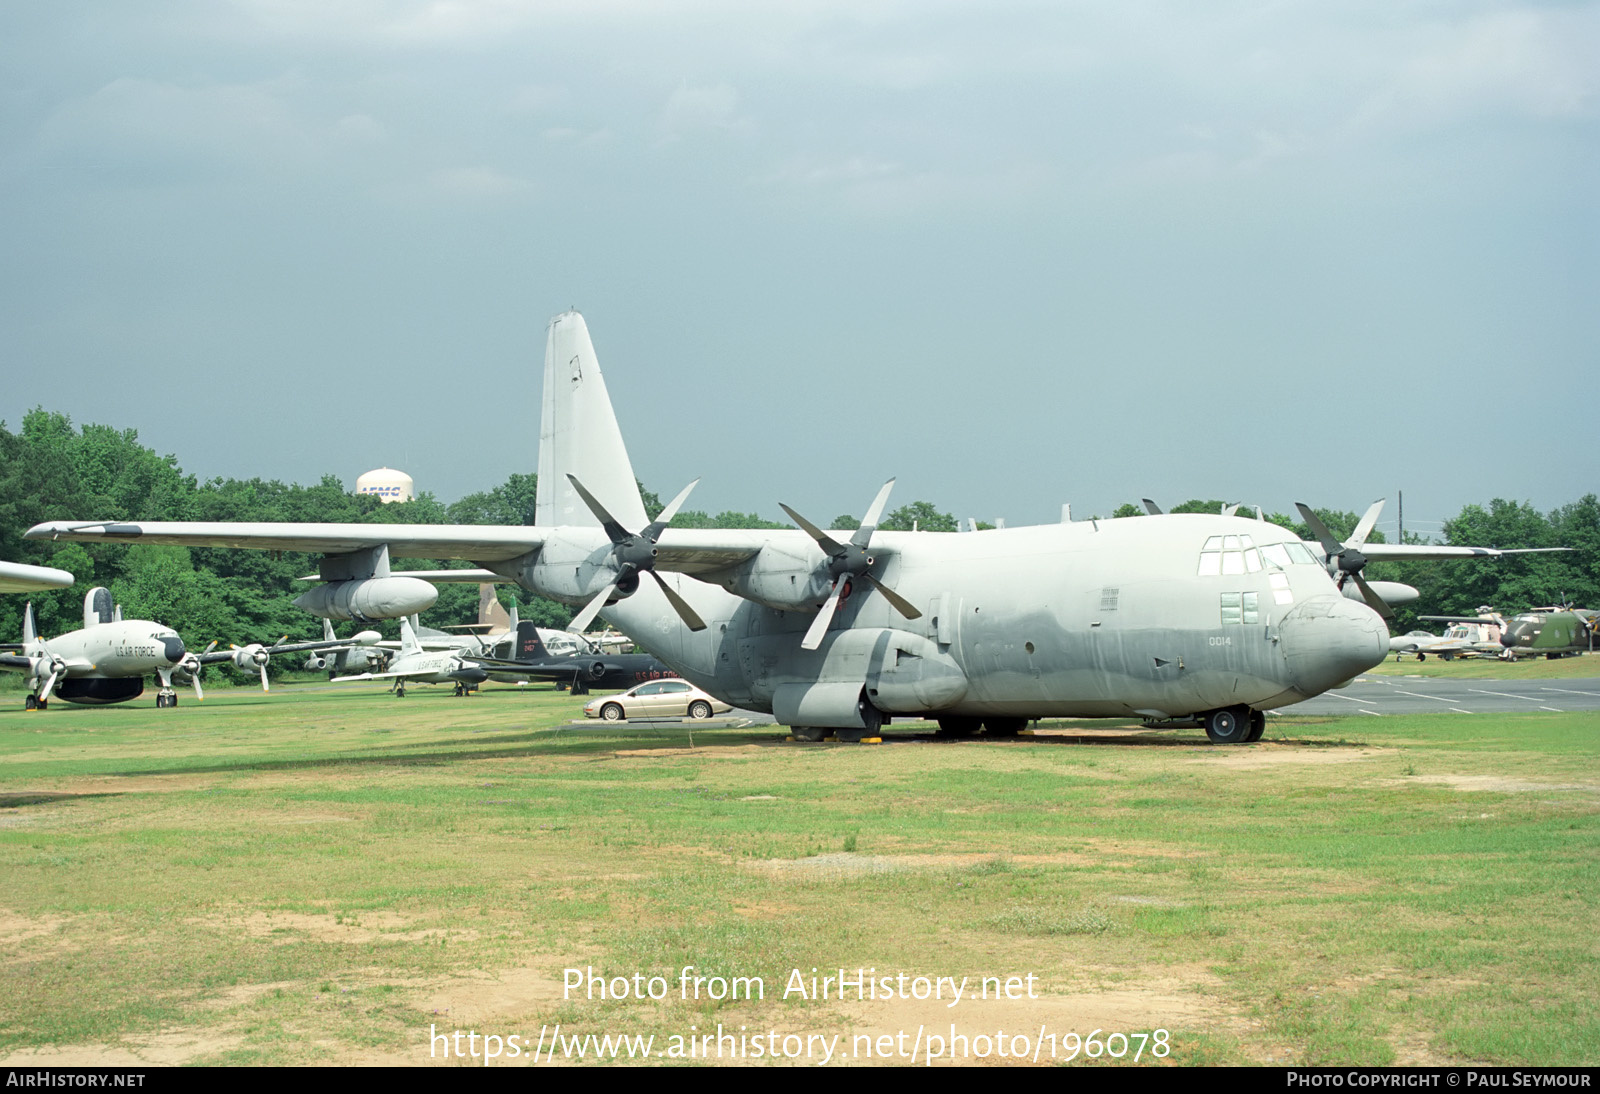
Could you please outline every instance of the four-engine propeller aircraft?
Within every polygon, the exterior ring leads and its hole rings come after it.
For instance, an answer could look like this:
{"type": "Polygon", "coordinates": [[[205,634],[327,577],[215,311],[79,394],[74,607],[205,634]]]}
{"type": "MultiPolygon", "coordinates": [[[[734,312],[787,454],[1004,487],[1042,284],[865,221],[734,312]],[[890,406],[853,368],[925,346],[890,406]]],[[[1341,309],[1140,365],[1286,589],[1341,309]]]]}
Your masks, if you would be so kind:
{"type": "Polygon", "coordinates": [[[360,598],[364,581],[389,579],[389,556],[468,560],[543,595],[582,608],[580,622],[601,614],[688,680],[730,704],[772,713],[800,737],[861,737],[892,717],[934,718],[946,733],[1014,733],[1037,717],[1195,717],[1215,742],[1259,739],[1266,710],[1300,701],[1342,684],[1386,658],[1389,635],[1382,619],[1368,604],[1341,596],[1328,568],[1354,578],[1366,561],[1360,550],[1330,545],[1328,561],[1318,558],[1287,529],[1237,516],[1188,514],[983,530],[961,535],[882,531],[871,518],[841,543],[790,509],[801,530],[672,529],[669,521],[683,494],[652,523],[647,517],[585,323],[570,311],[552,320],[547,336],[536,527],[468,527],[366,524],[46,523],[29,530],[28,537],[321,552],[328,598],[360,598]]]}
{"type": "Polygon", "coordinates": [[[28,673],[30,692],[24,702],[25,710],[46,709],[52,696],[75,704],[104,705],[132,700],[143,694],[145,676],[154,674],[161,680],[157,708],[171,708],[179,702],[173,683],[193,685],[198,700],[205,697],[199,680],[205,665],[230,661],[240,670],[258,669],[263,689],[268,690],[266,667],[272,654],[351,646],[352,642],[312,642],[266,647],[258,642],[217,652],[190,653],[173,629],[152,621],[124,620],[108,589],[97,587],[86,593],[83,612],[84,628],[46,641],[37,634],[31,603],[25,612],[21,655],[0,655],[0,668],[28,673]]]}

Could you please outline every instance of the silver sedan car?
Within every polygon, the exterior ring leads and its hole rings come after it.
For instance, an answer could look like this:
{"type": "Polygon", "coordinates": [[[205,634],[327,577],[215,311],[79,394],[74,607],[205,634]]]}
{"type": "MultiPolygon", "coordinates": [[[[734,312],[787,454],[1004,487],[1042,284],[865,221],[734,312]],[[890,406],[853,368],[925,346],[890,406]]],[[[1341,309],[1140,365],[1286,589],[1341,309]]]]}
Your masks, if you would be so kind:
{"type": "Polygon", "coordinates": [[[730,711],[732,707],[682,679],[663,679],[640,684],[620,694],[593,699],[584,706],[584,715],[610,721],[639,718],[666,717],[710,718],[713,714],[730,711]]]}

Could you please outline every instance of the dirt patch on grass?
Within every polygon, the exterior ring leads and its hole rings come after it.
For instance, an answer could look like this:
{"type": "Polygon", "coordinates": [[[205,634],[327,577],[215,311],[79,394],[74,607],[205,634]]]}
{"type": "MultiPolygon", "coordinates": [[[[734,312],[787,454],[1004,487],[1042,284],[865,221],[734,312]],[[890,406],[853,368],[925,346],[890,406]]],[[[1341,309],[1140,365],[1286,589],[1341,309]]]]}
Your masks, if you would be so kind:
{"type": "Polygon", "coordinates": [[[1359,763],[1399,753],[1397,749],[1357,747],[1351,748],[1310,748],[1292,745],[1284,746],[1263,743],[1247,748],[1225,748],[1196,757],[1197,762],[1237,770],[1268,769],[1276,767],[1359,763]]]}
{"type": "Polygon", "coordinates": [[[4,909],[0,909],[0,947],[9,946],[55,934],[66,921],[66,917],[52,916],[28,917],[4,909]]]}
{"type": "Polygon", "coordinates": [[[780,876],[841,877],[908,871],[976,869],[987,867],[1000,871],[1019,865],[1087,865],[1097,861],[1094,856],[1067,852],[1044,855],[1023,855],[997,856],[991,853],[971,853],[876,855],[847,852],[835,852],[798,859],[769,859],[749,864],[748,868],[780,876]]]}
{"type": "Polygon", "coordinates": [[[314,941],[353,944],[376,942],[412,942],[443,938],[464,941],[476,940],[477,931],[448,928],[411,928],[407,917],[391,912],[372,912],[347,915],[254,912],[244,916],[210,916],[190,920],[224,932],[241,929],[251,936],[282,943],[308,938],[314,941]]]}
{"type": "Polygon", "coordinates": [[[1583,792],[1589,795],[1600,795],[1600,785],[1589,783],[1550,783],[1489,775],[1419,775],[1389,781],[1393,784],[1420,783],[1447,786],[1453,789],[1470,792],[1532,793],[1562,791],[1572,791],[1583,792]]]}
{"type": "Polygon", "coordinates": [[[525,1015],[563,1000],[563,969],[578,965],[572,958],[550,956],[530,965],[495,972],[473,971],[424,989],[417,995],[423,1014],[431,1019],[437,1016],[440,1025],[447,1017],[452,1028],[525,1015]]]}
{"type": "Polygon", "coordinates": [[[180,1031],[126,1037],[120,1043],[47,1046],[21,1049],[0,1058],[0,1065],[22,1068],[101,1067],[178,1066],[200,1057],[226,1052],[238,1047],[243,1041],[242,1035],[191,1029],[180,1031]]]}

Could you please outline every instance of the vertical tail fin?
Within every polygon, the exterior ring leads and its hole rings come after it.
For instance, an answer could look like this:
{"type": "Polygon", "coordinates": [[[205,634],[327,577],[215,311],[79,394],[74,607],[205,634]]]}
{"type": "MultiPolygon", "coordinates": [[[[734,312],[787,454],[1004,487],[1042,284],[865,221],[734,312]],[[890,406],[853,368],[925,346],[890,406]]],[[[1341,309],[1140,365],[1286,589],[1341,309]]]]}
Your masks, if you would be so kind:
{"type": "Polygon", "coordinates": [[[648,522],[631,463],[621,435],[587,327],[581,315],[574,311],[557,316],[549,325],[545,362],[535,523],[542,526],[574,525],[597,528],[599,521],[570,484],[569,475],[576,476],[625,528],[642,529],[648,522]]]}
{"type": "Polygon", "coordinates": [[[544,660],[550,656],[539,635],[536,624],[532,621],[523,621],[518,624],[516,635],[517,639],[513,656],[516,661],[529,662],[544,660]]]}
{"type": "Polygon", "coordinates": [[[89,629],[99,624],[113,622],[116,614],[111,592],[103,587],[96,587],[89,590],[85,597],[83,611],[84,629],[89,629]]]}
{"type": "Polygon", "coordinates": [[[421,653],[422,649],[416,635],[416,616],[402,617],[400,622],[401,640],[400,655],[404,656],[412,653],[421,653]]]}
{"type": "Polygon", "coordinates": [[[324,641],[334,641],[336,640],[331,620],[324,618],[324,641]]]}
{"type": "Polygon", "coordinates": [[[23,624],[22,640],[25,652],[27,646],[37,640],[37,631],[32,603],[29,601],[26,606],[23,624]]]}
{"type": "Polygon", "coordinates": [[[495,585],[491,583],[481,583],[478,616],[477,620],[479,624],[487,624],[491,626],[491,630],[483,633],[490,634],[509,632],[513,629],[512,620],[496,596],[495,585]]]}

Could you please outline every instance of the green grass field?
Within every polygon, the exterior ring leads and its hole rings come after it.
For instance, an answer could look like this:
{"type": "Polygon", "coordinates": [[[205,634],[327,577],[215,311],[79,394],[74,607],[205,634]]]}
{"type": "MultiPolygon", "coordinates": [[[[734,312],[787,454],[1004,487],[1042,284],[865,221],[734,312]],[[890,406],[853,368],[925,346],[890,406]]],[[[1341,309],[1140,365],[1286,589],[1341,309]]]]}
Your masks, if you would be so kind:
{"type": "Polygon", "coordinates": [[[513,1043],[561,1023],[564,1034],[654,1034],[654,1057],[714,1029],[837,1040],[836,1061],[912,1031],[1053,1038],[1060,1063],[1069,1037],[1166,1031],[1167,1063],[1592,1064],[1600,1060],[1599,961],[1600,714],[1273,719],[1260,746],[1213,748],[1198,730],[1161,733],[1068,722],[1015,741],[932,742],[896,726],[882,746],[794,745],[767,728],[612,727],[567,725],[582,701],[543,689],[494,688],[465,700],[422,687],[400,702],[373,688],[212,689],[206,702],[157,712],[148,694],[133,706],[0,712],[0,1056],[8,1063],[463,1063],[442,1058],[431,1031],[498,1035],[505,1066],[513,1043]],[[969,977],[963,1001],[783,998],[793,969],[806,980],[860,967],[879,977],[969,977]],[[563,969],[591,967],[607,976],[662,977],[664,1000],[563,998],[563,969]],[[681,969],[705,978],[761,977],[764,999],[681,999],[681,969]],[[983,978],[1031,978],[1037,998],[974,999],[983,978]]]}

